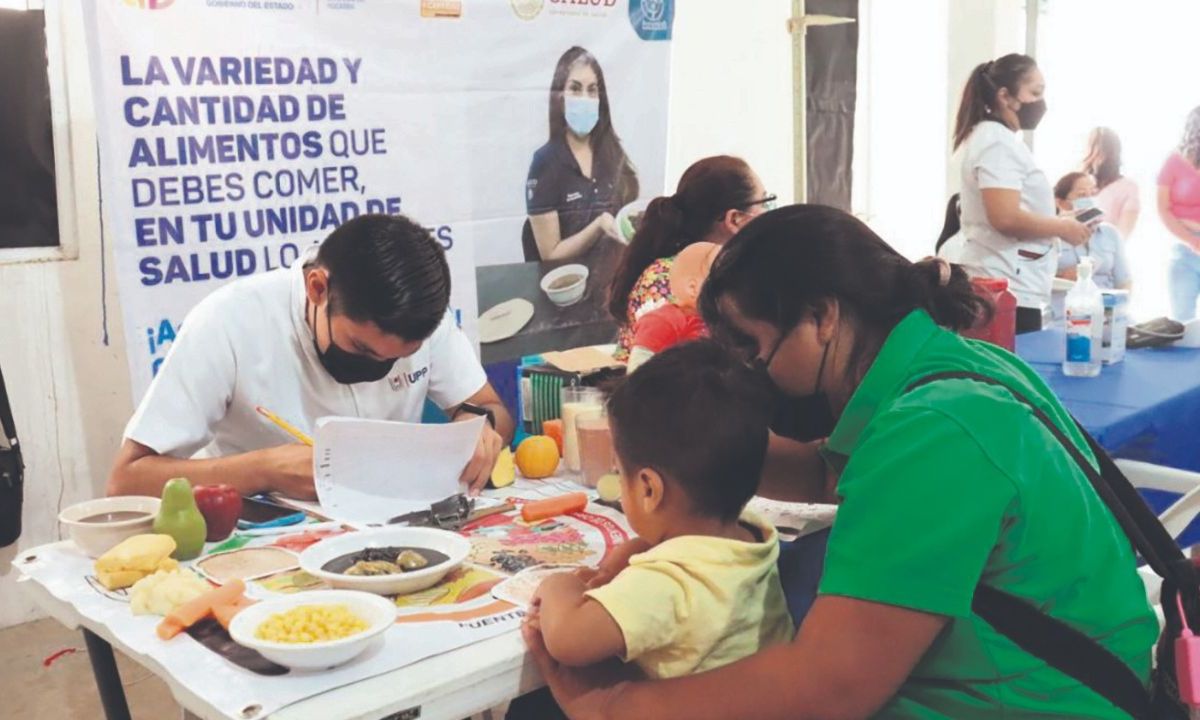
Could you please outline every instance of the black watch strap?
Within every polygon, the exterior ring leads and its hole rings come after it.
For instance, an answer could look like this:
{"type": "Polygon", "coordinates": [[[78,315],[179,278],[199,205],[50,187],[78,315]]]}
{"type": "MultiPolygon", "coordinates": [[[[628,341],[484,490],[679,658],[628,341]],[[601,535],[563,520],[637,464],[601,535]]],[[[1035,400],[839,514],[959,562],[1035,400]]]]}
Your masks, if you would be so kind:
{"type": "Polygon", "coordinates": [[[494,412],[490,409],[469,403],[465,402],[458,406],[453,417],[457,417],[460,413],[465,412],[476,415],[485,417],[492,428],[496,429],[496,422],[494,412]]]}

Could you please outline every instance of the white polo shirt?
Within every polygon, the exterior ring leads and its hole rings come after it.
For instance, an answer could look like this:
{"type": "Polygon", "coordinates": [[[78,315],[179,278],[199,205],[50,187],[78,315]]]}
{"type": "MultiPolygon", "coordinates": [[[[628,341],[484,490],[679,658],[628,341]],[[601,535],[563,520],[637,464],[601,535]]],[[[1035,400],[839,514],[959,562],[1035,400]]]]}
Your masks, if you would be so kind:
{"type": "Polygon", "coordinates": [[[303,258],[291,267],[235,281],[213,292],[190,311],[174,344],[125,431],[125,436],[162,454],[187,458],[205,449],[204,456],[224,456],[294,442],[291,436],[255,412],[256,405],[265,407],[311,435],[317,419],[326,415],[420,422],[426,397],[444,409],[456,406],[484,387],[487,379],[470,343],[448,313],[432,336],[410,357],[399,359],[384,380],[348,385],[337,383],[322,366],[314,348],[312,331],[305,321],[303,258]]]}
{"type": "Polygon", "coordinates": [[[1055,237],[1019,239],[1004,235],[989,224],[982,198],[982,189],[1007,189],[1020,191],[1020,209],[1038,215],[1053,217],[1057,215],[1051,183],[1035,163],[1031,152],[1016,133],[1000,122],[982,121],[974,128],[963,146],[961,173],[961,225],[965,241],[960,261],[972,275],[1008,278],[1010,291],[1016,296],[1019,306],[1035,308],[1049,303],[1058,260],[1059,242],[1055,237]]]}

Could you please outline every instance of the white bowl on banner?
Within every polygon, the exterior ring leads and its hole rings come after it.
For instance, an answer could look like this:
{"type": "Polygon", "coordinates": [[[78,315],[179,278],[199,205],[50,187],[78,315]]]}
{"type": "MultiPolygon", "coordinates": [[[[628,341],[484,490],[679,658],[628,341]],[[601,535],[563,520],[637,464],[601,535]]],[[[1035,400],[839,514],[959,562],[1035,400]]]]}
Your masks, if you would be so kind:
{"type": "Polygon", "coordinates": [[[395,623],[397,606],[390,599],[367,593],[342,590],[303,591],[294,595],[259,602],[247,607],[235,615],[229,627],[230,637],[240,645],[255,650],[272,662],[294,669],[305,670],[316,670],[329,668],[349,662],[369,648],[379,636],[395,623]],[[306,605],[343,605],[368,624],[367,630],[340,639],[308,643],[285,643],[262,640],[255,637],[255,632],[260,625],[273,615],[306,605]]]}
{"type": "Polygon", "coordinates": [[[561,307],[569,306],[579,301],[585,293],[589,272],[588,268],[581,264],[569,264],[551,271],[544,276],[540,282],[540,287],[554,304],[561,307]],[[576,281],[557,287],[552,287],[562,279],[571,276],[577,276],[576,281]]]}
{"type": "Polygon", "coordinates": [[[349,533],[319,541],[300,554],[301,569],[336,588],[364,591],[381,595],[404,595],[426,589],[440,582],[447,573],[461,565],[471,551],[470,541],[456,533],[435,528],[415,527],[390,527],[349,533]],[[330,561],[347,554],[369,548],[377,548],[390,546],[423,548],[436,551],[448,556],[446,561],[417,570],[400,574],[369,576],[355,576],[325,571],[321,568],[330,561]]]}
{"type": "Polygon", "coordinates": [[[160,498],[147,496],[116,496],[89,500],[68,507],[61,511],[58,521],[67,528],[69,537],[79,549],[92,558],[99,557],[122,541],[135,535],[152,533],[154,520],[158,513],[161,502],[160,498]],[[113,512],[136,512],[147,513],[142,517],[117,521],[84,523],[82,519],[100,514],[113,512]]]}

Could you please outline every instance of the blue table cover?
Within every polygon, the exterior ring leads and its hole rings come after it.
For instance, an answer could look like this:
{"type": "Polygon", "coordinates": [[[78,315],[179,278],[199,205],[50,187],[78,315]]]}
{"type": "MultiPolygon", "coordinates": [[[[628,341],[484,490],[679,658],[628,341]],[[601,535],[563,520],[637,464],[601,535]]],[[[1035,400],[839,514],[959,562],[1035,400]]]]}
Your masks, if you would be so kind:
{"type": "MultiPolygon", "coordinates": [[[[1061,365],[1065,350],[1065,338],[1062,329],[1051,329],[1017,336],[1017,353],[1041,375],[1064,404],[1112,456],[1200,472],[1200,349],[1170,347],[1129,350],[1123,362],[1103,368],[1101,374],[1094,378],[1069,377],[1063,374],[1061,365]]],[[[1180,496],[1165,491],[1143,490],[1143,495],[1156,512],[1161,512],[1180,496]]],[[[1200,542],[1200,524],[1193,522],[1179,539],[1185,547],[1200,542]]]]}

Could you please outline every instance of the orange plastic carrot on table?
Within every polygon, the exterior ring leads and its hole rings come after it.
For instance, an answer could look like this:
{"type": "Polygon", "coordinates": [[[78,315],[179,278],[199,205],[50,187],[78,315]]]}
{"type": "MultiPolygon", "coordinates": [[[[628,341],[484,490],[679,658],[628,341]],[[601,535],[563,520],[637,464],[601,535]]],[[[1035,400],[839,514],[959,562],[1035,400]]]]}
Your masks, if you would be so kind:
{"type": "Polygon", "coordinates": [[[236,578],[180,606],[169,613],[158,626],[157,633],[162,640],[172,639],[212,613],[215,607],[235,603],[243,594],[245,590],[244,582],[236,578]]]}
{"type": "Polygon", "coordinates": [[[212,610],[212,615],[224,629],[228,630],[234,616],[242,610],[256,603],[257,601],[243,596],[235,599],[231,604],[226,604],[214,606],[212,610]]]}
{"type": "Polygon", "coordinates": [[[547,499],[530,502],[523,504],[521,510],[522,519],[527,522],[532,522],[570,513],[582,511],[588,503],[588,498],[585,492],[575,492],[547,499]]]}

